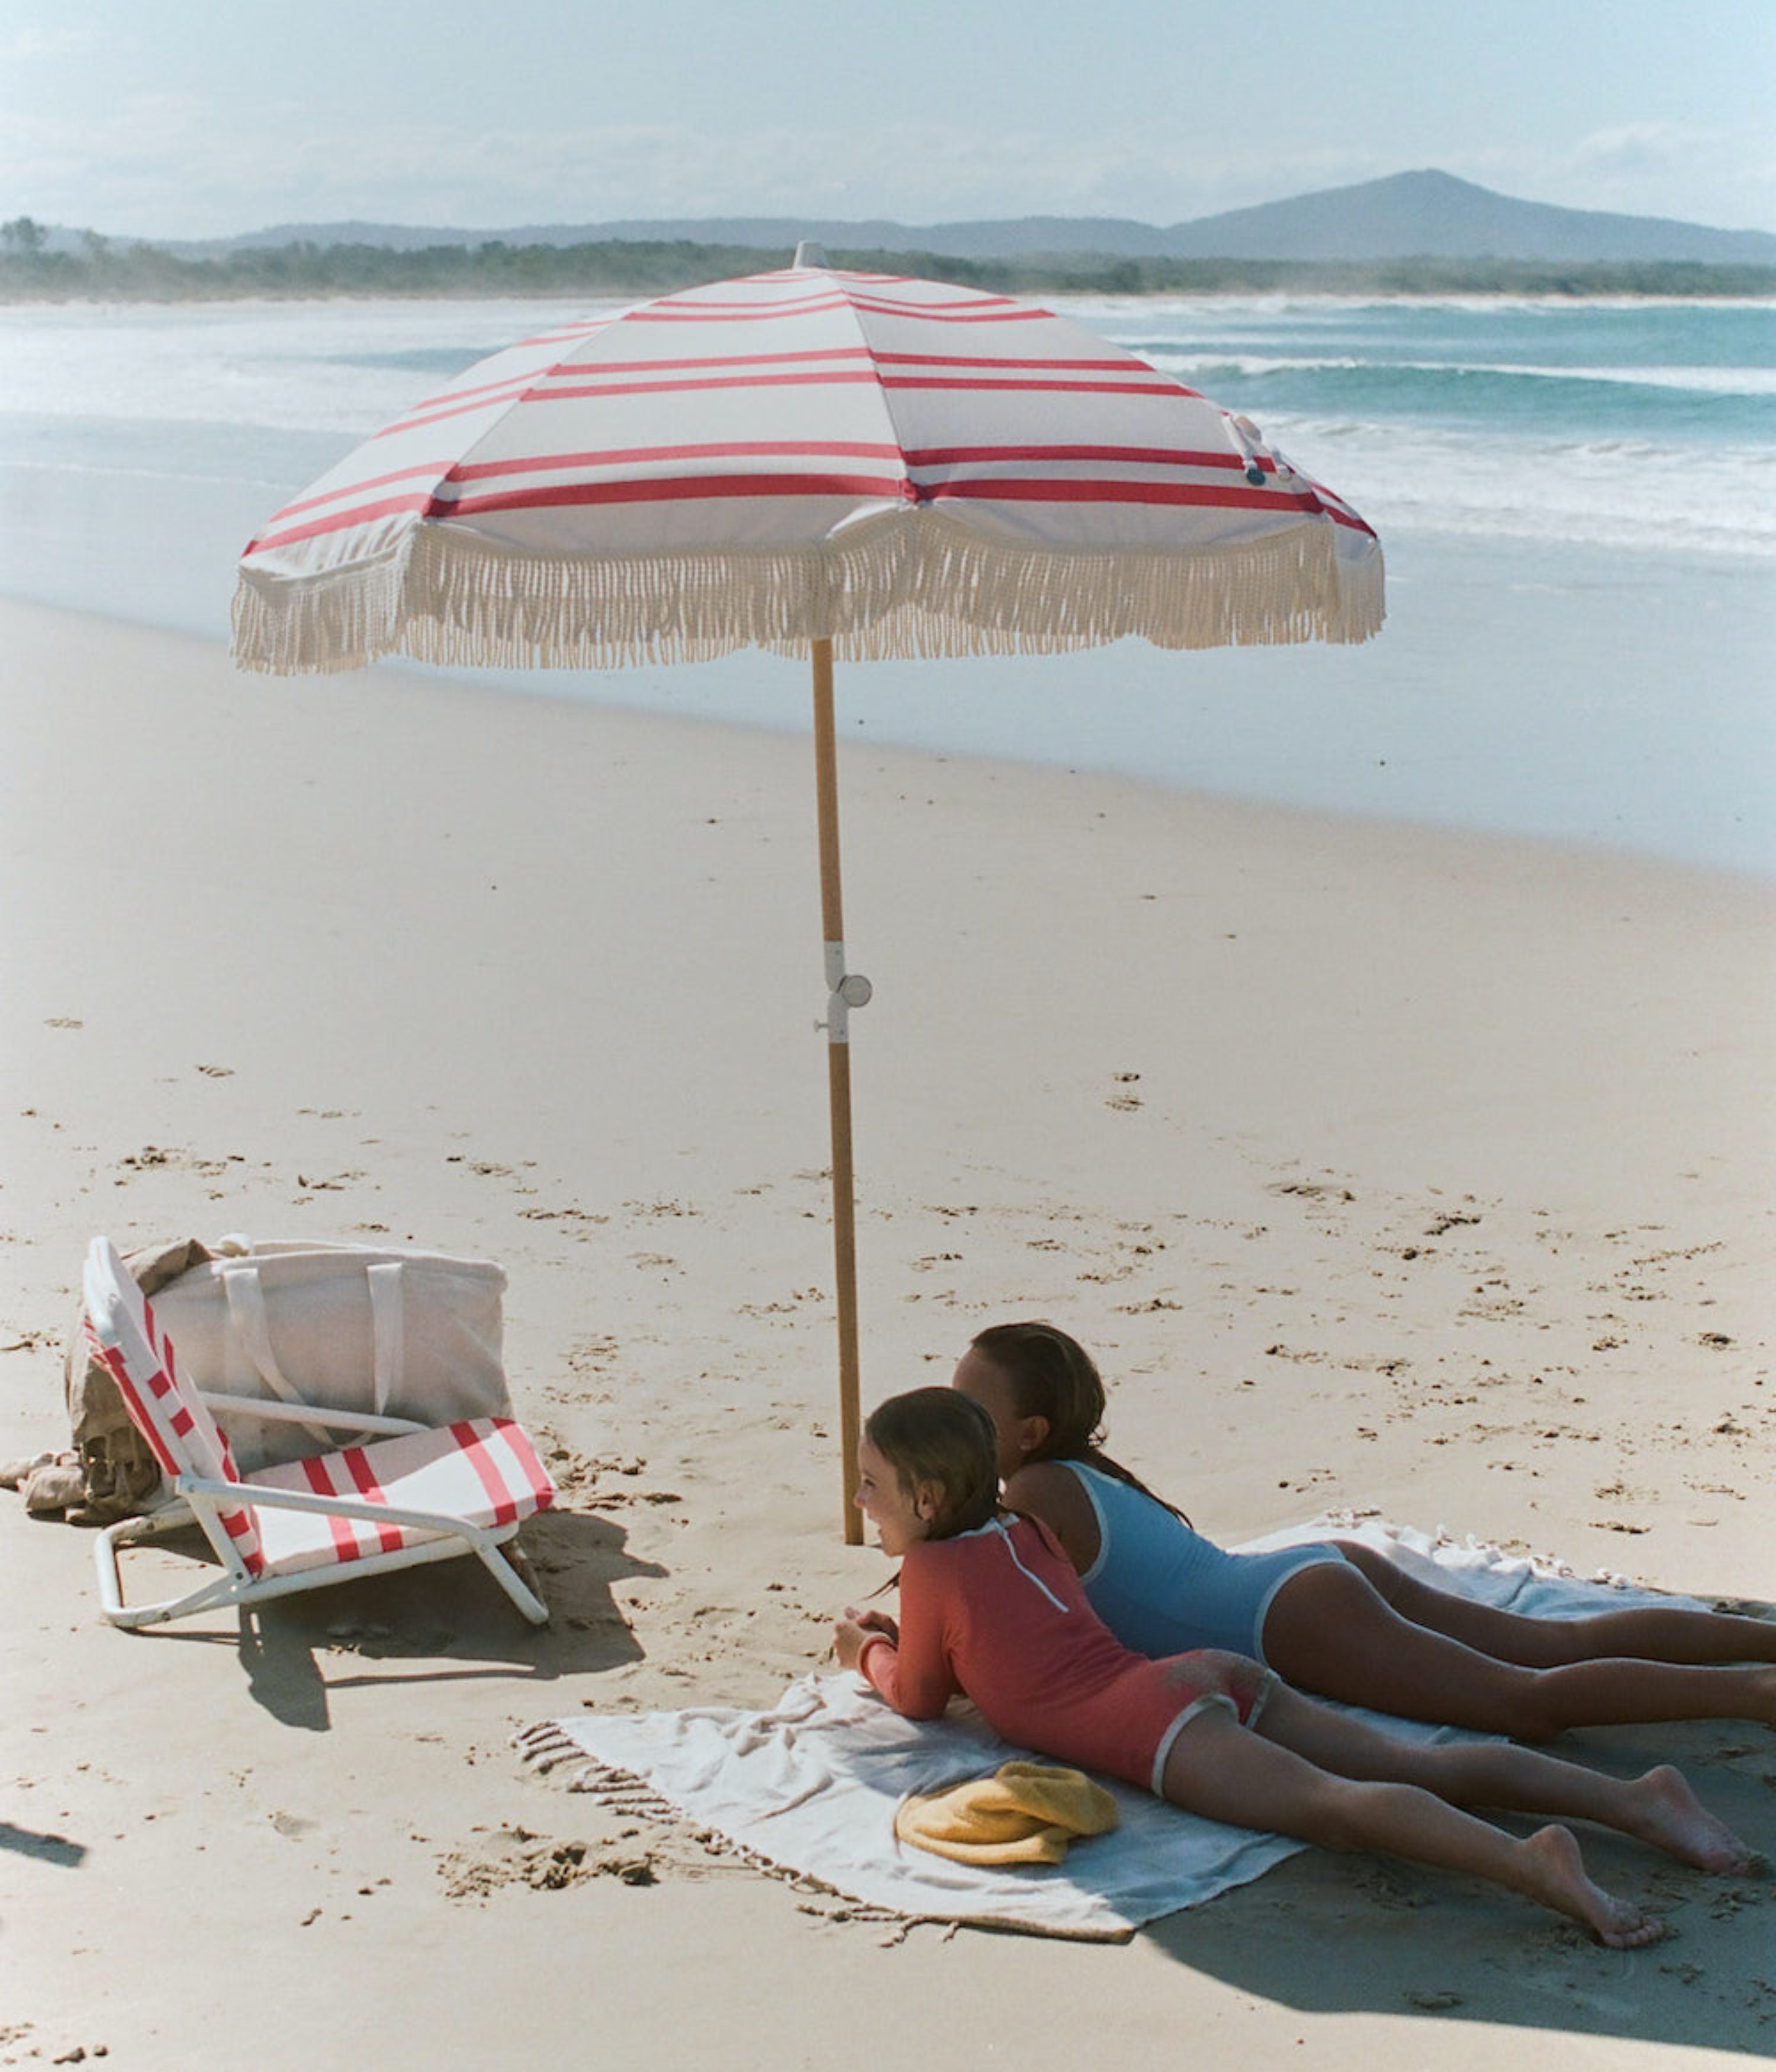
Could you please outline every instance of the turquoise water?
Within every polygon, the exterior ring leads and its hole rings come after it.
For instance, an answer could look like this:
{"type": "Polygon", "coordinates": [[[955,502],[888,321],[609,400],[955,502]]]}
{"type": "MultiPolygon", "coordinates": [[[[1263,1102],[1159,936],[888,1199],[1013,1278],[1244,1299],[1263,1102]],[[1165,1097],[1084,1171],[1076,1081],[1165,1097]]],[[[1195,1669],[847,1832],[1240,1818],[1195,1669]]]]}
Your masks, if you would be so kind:
{"type": "MultiPolygon", "coordinates": [[[[1768,689],[1776,656],[1776,310],[1766,304],[1294,299],[1071,302],[1068,311],[1256,421],[1297,464],[1347,496],[1379,528],[1388,552],[1390,625],[1361,650],[1290,649],[1171,657],[1139,646],[1038,662],[873,665],[844,672],[841,693],[852,732],[944,748],[1112,767],[1171,783],[1326,808],[1603,842],[1731,867],[1776,872],[1776,726],[1768,689]]],[[[265,517],[361,437],[487,352],[558,320],[561,303],[474,302],[0,310],[0,592],[219,637],[225,635],[235,555],[265,517]]],[[[775,659],[748,655],[698,668],[497,679],[514,693],[551,692],[793,727],[804,724],[802,672],[775,659]]]]}
{"type": "Polygon", "coordinates": [[[1114,335],[1300,449],[1297,460],[1354,475],[1334,484],[1375,517],[1493,536],[1776,554],[1776,310],[1766,304],[1463,301],[1370,302],[1232,302],[1149,321],[1100,305],[1114,335]]]}

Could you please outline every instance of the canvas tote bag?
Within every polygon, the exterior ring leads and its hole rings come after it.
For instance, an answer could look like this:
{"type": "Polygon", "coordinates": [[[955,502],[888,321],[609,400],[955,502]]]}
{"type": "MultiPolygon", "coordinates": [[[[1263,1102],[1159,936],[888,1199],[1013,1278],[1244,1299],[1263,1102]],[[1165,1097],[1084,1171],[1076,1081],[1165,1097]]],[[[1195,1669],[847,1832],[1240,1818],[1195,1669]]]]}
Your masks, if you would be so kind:
{"type": "MultiPolygon", "coordinates": [[[[162,1288],[154,1305],[185,1372],[199,1389],[404,1417],[436,1427],[464,1419],[512,1414],[503,1358],[503,1299],[507,1276],[500,1264],[426,1252],[308,1243],[260,1242],[231,1236],[209,1248],[212,1256],[162,1288]]],[[[359,1441],[319,1424],[272,1421],[228,1411],[219,1414],[240,1469],[245,1472],[359,1441]]]]}

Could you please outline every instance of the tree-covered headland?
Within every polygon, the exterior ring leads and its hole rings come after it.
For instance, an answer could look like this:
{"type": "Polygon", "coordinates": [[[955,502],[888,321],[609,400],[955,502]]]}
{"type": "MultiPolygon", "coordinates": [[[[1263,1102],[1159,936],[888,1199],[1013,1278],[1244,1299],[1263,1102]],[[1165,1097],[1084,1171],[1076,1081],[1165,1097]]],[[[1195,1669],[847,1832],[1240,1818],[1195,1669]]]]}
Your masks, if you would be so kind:
{"type": "MultiPolygon", "coordinates": [[[[88,231],[79,251],[51,250],[43,227],[23,216],[0,225],[0,302],[179,302],[283,298],[647,296],[787,265],[787,251],[675,241],[513,245],[498,240],[400,250],[376,245],[298,242],[205,257],[181,256],[150,244],[117,243],[88,231]]],[[[1776,294],[1776,268],[1667,261],[1576,265],[1502,260],[1412,259],[1368,262],[1109,257],[1079,253],[999,260],[963,259],[919,251],[832,250],[835,266],[932,277],[997,293],[1106,295],[1280,293],[1746,298],[1776,294]]]]}

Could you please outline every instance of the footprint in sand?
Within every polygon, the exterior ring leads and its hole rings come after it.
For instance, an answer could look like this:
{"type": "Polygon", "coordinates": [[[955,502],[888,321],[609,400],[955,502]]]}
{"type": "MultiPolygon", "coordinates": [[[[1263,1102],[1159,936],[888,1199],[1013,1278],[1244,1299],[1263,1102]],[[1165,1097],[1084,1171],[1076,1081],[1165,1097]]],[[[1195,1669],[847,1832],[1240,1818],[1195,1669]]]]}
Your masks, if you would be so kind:
{"type": "Polygon", "coordinates": [[[1264,1190],[1276,1196],[1297,1196],[1313,1200],[1326,1199],[1349,1204],[1355,1199],[1351,1190],[1335,1183],[1295,1181],[1270,1184],[1264,1190]]]}

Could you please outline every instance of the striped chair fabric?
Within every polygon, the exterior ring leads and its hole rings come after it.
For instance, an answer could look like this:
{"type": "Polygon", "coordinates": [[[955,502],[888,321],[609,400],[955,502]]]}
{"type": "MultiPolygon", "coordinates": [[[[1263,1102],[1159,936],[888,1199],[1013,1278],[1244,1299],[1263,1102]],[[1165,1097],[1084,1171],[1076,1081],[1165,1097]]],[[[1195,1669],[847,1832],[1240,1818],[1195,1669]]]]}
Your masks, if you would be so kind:
{"type": "MultiPolygon", "coordinates": [[[[230,1484],[263,1494],[265,1502],[217,1500],[215,1514],[232,1553],[243,1575],[242,1597],[284,1577],[393,1556],[461,1537],[460,1527],[509,1538],[520,1522],[551,1506],[557,1492],[528,1433],[515,1420],[491,1416],[401,1434],[240,1475],[224,1436],[199,1392],[181,1376],[174,1346],[114,1247],[99,1238],[88,1256],[85,1335],[88,1346],[116,1380],[124,1403],[170,1481],[230,1484]],[[281,1493],[348,1500],[356,1516],[287,1508],[275,1502],[281,1493]],[[376,1518],[382,1508],[426,1513],[437,1525],[376,1518]]],[[[495,1548],[462,1539],[462,1552],[477,1552],[524,1610],[495,1548]]]]}
{"type": "MultiPolygon", "coordinates": [[[[253,1487],[359,1498],[393,1507],[446,1514],[483,1527],[514,1524],[550,1506],[555,1490],[526,1431],[512,1419],[479,1419],[266,1468],[249,1478],[253,1487]]],[[[387,1553],[438,1536],[413,1527],[264,1507],[256,1512],[268,1577],[387,1553]]]]}
{"type": "MultiPolygon", "coordinates": [[[[196,1390],[186,1385],[179,1373],[174,1347],[158,1327],[152,1307],[114,1252],[107,1331],[101,1334],[89,1309],[84,1328],[87,1345],[116,1381],[125,1408],[149,1445],[169,1482],[183,1475],[232,1483],[240,1480],[227,1440],[196,1390]]],[[[249,1576],[261,1574],[265,1560],[253,1507],[245,1504],[219,1508],[218,1516],[249,1576]]]]}

